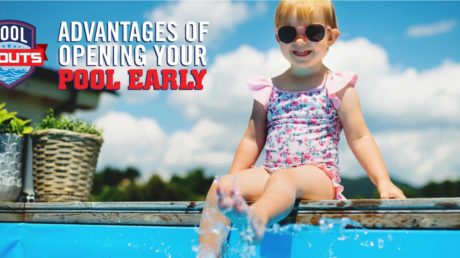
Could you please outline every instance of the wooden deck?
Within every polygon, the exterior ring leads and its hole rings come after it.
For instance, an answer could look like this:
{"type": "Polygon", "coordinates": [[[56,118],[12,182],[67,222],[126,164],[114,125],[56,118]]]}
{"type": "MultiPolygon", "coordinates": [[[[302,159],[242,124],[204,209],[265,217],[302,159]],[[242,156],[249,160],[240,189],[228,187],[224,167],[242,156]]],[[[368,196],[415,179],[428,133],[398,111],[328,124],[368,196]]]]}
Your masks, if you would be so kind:
{"type": "MultiPolygon", "coordinates": [[[[0,202],[0,222],[49,223],[131,225],[194,226],[198,225],[204,202],[105,202],[101,203],[91,202],[47,203],[20,203],[0,202]]],[[[427,198],[425,199],[391,200],[369,199],[338,201],[303,201],[298,204],[289,217],[285,219],[282,223],[300,223],[317,225],[321,217],[334,218],[348,217],[367,228],[443,229],[460,230],[460,198],[427,198]]]]}

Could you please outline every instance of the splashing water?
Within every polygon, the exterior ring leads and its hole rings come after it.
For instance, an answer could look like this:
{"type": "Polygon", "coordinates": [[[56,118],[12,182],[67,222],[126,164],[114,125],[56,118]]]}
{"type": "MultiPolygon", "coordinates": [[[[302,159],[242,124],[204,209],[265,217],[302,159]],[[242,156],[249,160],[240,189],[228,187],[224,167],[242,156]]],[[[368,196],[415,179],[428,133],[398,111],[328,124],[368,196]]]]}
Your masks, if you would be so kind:
{"type": "MultiPolygon", "coordinates": [[[[267,228],[264,240],[259,244],[254,244],[249,240],[254,234],[251,229],[240,232],[237,228],[226,228],[230,234],[230,243],[223,243],[223,248],[222,257],[227,258],[242,258],[265,257],[281,257],[276,255],[267,255],[277,247],[263,247],[263,245],[277,245],[273,238],[281,237],[284,241],[289,240],[288,246],[281,245],[282,248],[289,248],[296,243],[302,241],[303,250],[318,248],[326,248],[323,257],[334,258],[343,258],[334,252],[340,245],[357,245],[365,249],[374,248],[379,250],[384,249],[385,243],[393,240],[391,234],[379,239],[371,238],[368,234],[368,230],[358,223],[348,218],[330,219],[332,218],[321,218],[318,225],[289,224],[284,226],[277,224],[272,225],[271,227],[267,228]],[[324,240],[319,247],[317,243],[313,244],[310,240],[312,236],[318,236],[317,234],[323,235],[324,240]],[[272,238],[270,241],[265,238],[272,238]],[[267,249],[264,254],[264,248],[267,249]]],[[[222,229],[223,225],[217,225],[218,231],[222,229]]],[[[291,256],[282,256],[285,257],[298,257],[291,254],[291,256]]],[[[197,248],[193,248],[194,252],[197,253],[197,248]]],[[[215,256],[209,256],[209,258],[213,258],[215,256]]],[[[301,257],[310,257],[307,255],[301,257]]]]}
{"type": "MultiPolygon", "coordinates": [[[[279,248],[285,248],[290,249],[294,241],[300,240],[304,241],[303,247],[312,248],[327,248],[327,257],[332,258],[339,258],[334,252],[336,245],[347,240],[347,244],[351,241],[356,244],[358,243],[362,248],[374,248],[383,249],[385,241],[393,241],[390,234],[386,240],[381,238],[372,240],[367,236],[368,232],[360,223],[354,221],[349,218],[321,218],[318,225],[290,224],[283,226],[275,224],[270,227],[266,228],[265,236],[262,242],[257,244],[254,241],[256,234],[255,230],[251,227],[243,227],[244,231],[239,227],[230,227],[220,223],[213,223],[214,226],[210,229],[212,233],[220,237],[222,241],[222,257],[227,258],[278,257],[282,257],[273,255],[263,256],[264,248],[271,251],[265,251],[266,253],[275,250],[277,247],[264,247],[263,245],[268,237],[273,238],[283,236],[284,245],[280,245],[277,240],[269,242],[269,246],[278,244],[279,248]],[[313,246],[309,239],[313,236],[318,237],[316,234],[325,235],[322,247],[313,246]],[[359,229],[361,231],[347,231],[348,228],[359,229]],[[229,234],[228,243],[225,238],[229,234]],[[309,236],[305,237],[306,233],[309,236]]],[[[242,223],[251,224],[251,218],[247,215],[242,223]]],[[[233,188],[237,193],[236,182],[236,176],[232,183],[233,188]]],[[[192,250],[197,254],[199,248],[196,245],[192,250]]],[[[214,254],[205,255],[206,258],[215,258],[214,254]]],[[[214,182],[219,183],[219,179],[217,176],[214,182]]],[[[288,254],[287,256],[283,255],[283,257],[296,257],[288,254]]],[[[212,219],[208,215],[205,219],[212,219]]]]}

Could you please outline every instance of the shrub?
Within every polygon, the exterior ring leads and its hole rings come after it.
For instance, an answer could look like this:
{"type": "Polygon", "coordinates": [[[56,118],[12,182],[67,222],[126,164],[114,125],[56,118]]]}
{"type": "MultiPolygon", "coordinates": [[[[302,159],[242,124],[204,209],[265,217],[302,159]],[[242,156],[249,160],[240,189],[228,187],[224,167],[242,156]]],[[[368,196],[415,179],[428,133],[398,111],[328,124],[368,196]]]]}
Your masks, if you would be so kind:
{"type": "Polygon", "coordinates": [[[0,106],[0,133],[6,133],[15,134],[21,136],[28,133],[32,132],[33,128],[29,126],[30,120],[23,120],[17,117],[16,118],[17,112],[8,112],[5,108],[6,103],[1,103],[0,106]]]}
{"type": "Polygon", "coordinates": [[[93,124],[84,121],[80,119],[72,119],[67,117],[61,116],[56,117],[53,110],[49,109],[47,114],[40,122],[36,127],[35,130],[58,129],[71,131],[79,133],[83,133],[101,136],[102,130],[98,128],[93,124]]]}

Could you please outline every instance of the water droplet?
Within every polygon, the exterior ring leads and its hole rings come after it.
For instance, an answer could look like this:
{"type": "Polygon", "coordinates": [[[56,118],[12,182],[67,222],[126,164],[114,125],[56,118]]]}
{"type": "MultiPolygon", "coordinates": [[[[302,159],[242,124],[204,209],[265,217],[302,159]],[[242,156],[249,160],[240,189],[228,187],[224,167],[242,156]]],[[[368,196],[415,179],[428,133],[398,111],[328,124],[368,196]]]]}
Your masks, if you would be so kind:
{"type": "Polygon", "coordinates": [[[293,226],[293,230],[296,232],[300,231],[302,228],[302,226],[298,224],[294,224],[293,226]]]}
{"type": "Polygon", "coordinates": [[[378,241],[378,248],[381,249],[384,247],[384,240],[379,238],[378,241]]]}
{"type": "Polygon", "coordinates": [[[339,241],[343,241],[346,240],[346,237],[343,235],[337,238],[339,241]]]}
{"type": "Polygon", "coordinates": [[[278,224],[274,224],[272,228],[273,231],[272,232],[276,234],[277,233],[278,233],[280,229],[280,225],[278,224]]]}

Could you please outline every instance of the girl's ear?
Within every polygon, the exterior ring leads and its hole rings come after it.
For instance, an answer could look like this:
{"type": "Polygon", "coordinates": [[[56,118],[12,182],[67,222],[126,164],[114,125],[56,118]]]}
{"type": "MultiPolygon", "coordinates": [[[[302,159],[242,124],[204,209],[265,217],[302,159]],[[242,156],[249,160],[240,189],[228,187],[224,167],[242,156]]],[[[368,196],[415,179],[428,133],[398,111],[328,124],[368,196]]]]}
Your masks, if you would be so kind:
{"type": "Polygon", "coordinates": [[[333,45],[338,38],[339,38],[340,34],[339,30],[337,29],[331,29],[328,37],[328,44],[329,46],[333,45]]]}

